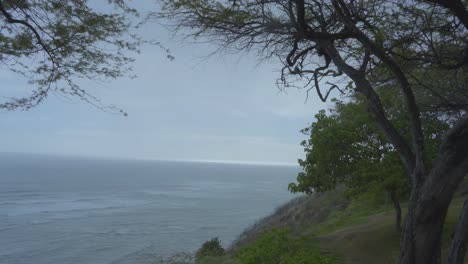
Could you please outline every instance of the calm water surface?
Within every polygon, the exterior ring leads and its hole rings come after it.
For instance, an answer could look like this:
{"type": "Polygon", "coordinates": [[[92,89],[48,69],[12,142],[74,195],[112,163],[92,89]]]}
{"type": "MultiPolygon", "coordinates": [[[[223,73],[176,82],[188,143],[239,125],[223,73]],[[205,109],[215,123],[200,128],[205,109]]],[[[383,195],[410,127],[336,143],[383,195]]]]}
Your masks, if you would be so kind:
{"type": "Polygon", "coordinates": [[[287,184],[293,181],[298,171],[298,167],[175,162],[97,160],[13,154],[0,154],[0,165],[2,169],[0,176],[0,263],[17,263],[52,264],[85,263],[93,264],[150,263],[153,256],[170,254],[179,251],[195,251],[203,241],[218,236],[226,246],[246,227],[292,197],[287,191],[287,184]]]}

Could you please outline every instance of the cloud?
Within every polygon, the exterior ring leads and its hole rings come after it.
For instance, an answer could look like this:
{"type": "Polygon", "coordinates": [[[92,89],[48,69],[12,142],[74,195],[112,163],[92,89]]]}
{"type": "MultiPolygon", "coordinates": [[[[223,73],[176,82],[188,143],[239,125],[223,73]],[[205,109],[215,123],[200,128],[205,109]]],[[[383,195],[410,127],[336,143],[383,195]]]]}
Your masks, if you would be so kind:
{"type": "Polygon", "coordinates": [[[89,138],[89,137],[98,139],[102,137],[107,137],[113,134],[113,131],[106,129],[64,129],[55,132],[55,136],[67,138],[82,138],[84,137],[89,138]]]}

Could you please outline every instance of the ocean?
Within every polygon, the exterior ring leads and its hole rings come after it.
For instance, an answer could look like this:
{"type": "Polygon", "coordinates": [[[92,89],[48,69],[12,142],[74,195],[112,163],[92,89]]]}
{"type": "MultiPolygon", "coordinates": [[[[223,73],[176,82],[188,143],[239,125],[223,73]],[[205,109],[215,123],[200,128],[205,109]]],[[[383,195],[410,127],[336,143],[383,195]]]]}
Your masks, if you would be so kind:
{"type": "Polygon", "coordinates": [[[101,264],[152,263],[157,256],[165,256],[180,252],[193,252],[206,240],[218,237],[226,247],[247,227],[293,197],[287,190],[287,184],[295,179],[299,168],[292,166],[277,166],[184,162],[112,160],[13,154],[0,154],[0,264],[72,264],[76,263],[101,264]]]}

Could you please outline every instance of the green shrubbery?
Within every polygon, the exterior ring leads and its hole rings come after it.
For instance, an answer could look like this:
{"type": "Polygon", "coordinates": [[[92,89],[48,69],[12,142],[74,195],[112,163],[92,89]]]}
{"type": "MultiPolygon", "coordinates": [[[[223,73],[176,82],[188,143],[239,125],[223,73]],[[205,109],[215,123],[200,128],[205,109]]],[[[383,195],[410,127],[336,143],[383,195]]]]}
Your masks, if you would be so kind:
{"type": "Polygon", "coordinates": [[[332,264],[336,262],[330,257],[321,255],[317,250],[312,248],[310,244],[308,245],[304,239],[297,238],[293,238],[288,235],[288,230],[284,229],[274,229],[265,233],[264,233],[251,245],[241,248],[237,255],[240,263],[245,264],[332,264]]]}
{"type": "Polygon", "coordinates": [[[196,253],[196,262],[200,264],[200,260],[206,257],[210,257],[223,256],[225,253],[223,247],[222,247],[218,238],[213,238],[213,239],[206,241],[200,248],[196,253]]]}

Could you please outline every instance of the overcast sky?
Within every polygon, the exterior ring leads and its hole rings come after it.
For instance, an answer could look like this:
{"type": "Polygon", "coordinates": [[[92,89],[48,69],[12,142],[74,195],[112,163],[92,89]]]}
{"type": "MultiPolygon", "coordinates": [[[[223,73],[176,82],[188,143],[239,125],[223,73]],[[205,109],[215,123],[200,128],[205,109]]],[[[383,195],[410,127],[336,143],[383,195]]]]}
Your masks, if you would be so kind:
{"type": "MultiPolygon", "coordinates": [[[[298,131],[309,124],[319,109],[328,108],[313,94],[305,104],[305,91],[291,89],[285,93],[279,91],[275,84],[280,65],[278,61],[259,64],[255,55],[216,55],[206,59],[206,55],[212,52],[217,47],[209,45],[197,45],[170,38],[170,33],[160,26],[153,24],[145,27],[141,32],[145,37],[158,40],[171,49],[176,58],[173,62],[166,59],[164,52],[155,47],[144,47],[141,55],[136,57],[135,70],[137,79],[120,79],[109,83],[87,82],[83,87],[100,98],[104,103],[117,105],[129,113],[127,117],[103,112],[85,103],[65,101],[54,94],[37,107],[28,111],[0,112],[0,151],[5,152],[21,152],[115,158],[173,160],[199,160],[262,163],[294,163],[304,155],[299,144],[305,137],[298,131]]],[[[2,96],[21,93],[27,94],[29,88],[24,79],[7,72],[0,72],[1,85],[0,90],[2,96]]]]}

